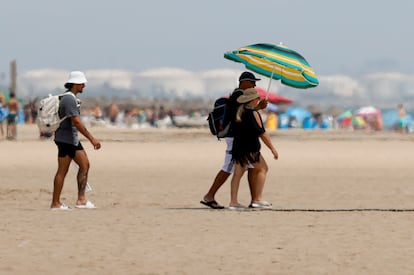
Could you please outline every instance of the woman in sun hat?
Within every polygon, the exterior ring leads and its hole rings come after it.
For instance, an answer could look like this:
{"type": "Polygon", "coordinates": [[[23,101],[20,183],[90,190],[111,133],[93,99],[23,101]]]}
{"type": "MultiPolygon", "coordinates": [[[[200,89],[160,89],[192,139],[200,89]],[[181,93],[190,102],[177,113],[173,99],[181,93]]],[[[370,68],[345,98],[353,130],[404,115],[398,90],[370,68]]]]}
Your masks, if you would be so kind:
{"type": "Polygon", "coordinates": [[[78,136],[79,132],[88,139],[96,150],[101,148],[100,142],[93,137],[82,122],[80,116],[80,101],[77,97],[77,94],[82,93],[87,81],[83,72],[77,71],[71,72],[67,81],[64,86],[68,91],[61,97],[59,105],[59,115],[61,118],[66,117],[61,123],[59,127],[56,131],[54,140],[58,148],[58,168],[54,180],[54,185],[53,196],[51,206],[51,210],[70,210],[68,206],[60,202],[60,197],[66,175],[72,160],[79,166],[77,177],[78,189],[78,195],[75,207],[88,209],[95,208],[94,204],[86,199],[85,192],[88,179],[89,164],[89,160],[78,136]]]}
{"type": "Polygon", "coordinates": [[[270,137],[266,132],[260,115],[255,108],[259,102],[260,96],[255,88],[250,88],[243,91],[243,94],[236,100],[241,104],[238,108],[233,129],[234,138],[232,152],[232,159],[235,163],[234,173],[231,183],[231,195],[230,208],[235,209],[244,207],[239,204],[237,196],[239,187],[240,180],[246,169],[249,165],[253,166],[254,173],[257,173],[255,177],[255,181],[252,185],[251,191],[252,199],[251,203],[248,207],[255,208],[271,208],[271,203],[263,201],[263,190],[268,167],[263,157],[260,152],[261,146],[259,137],[263,142],[271,151],[275,159],[278,159],[278,153],[272,144],[270,137]]]}

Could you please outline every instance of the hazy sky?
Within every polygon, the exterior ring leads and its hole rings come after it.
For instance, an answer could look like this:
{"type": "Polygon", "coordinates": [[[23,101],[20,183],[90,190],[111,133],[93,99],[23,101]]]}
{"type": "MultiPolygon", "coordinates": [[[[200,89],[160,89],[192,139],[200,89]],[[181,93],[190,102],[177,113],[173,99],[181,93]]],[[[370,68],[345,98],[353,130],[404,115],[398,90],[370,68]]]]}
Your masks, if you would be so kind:
{"type": "Polygon", "coordinates": [[[413,19],[414,1],[396,0],[392,1],[364,0],[331,1],[327,0],[210,0],[206,1],[190,0],[163,1],[159,0],[144,1],[132,0],[73,0],[69,1],[51,0],[3,0],[0,9],[0,73],[8,73],[10,60],[16,59],[19,71],[47,68],[55,68],[68,70],[119,69],[138,71],[162,67],[172,67],[195,71],[200,71],[221,68],[233,68],[243,66],[223,59],[223,53],[241,46],[261,42],[281,42],[302,54],[315,69],[318,75],[345,74],[356,75],[361,72],[392,71],[414,73],[414,42],[413,19]]]}

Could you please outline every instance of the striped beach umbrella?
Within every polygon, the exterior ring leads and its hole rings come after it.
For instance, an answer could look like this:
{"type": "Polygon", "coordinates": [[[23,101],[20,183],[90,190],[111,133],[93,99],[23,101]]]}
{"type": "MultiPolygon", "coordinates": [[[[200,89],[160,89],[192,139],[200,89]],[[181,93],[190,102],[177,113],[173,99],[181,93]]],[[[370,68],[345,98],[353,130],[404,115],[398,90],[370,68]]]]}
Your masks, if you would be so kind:
{"type": "MultiPolygon", "coordinates": [[[[283,84],[296,88],[303,88],[301,89],[316,87],[319,83],[319,82],[313,69],[305,59],[303,56],[281,44],[278,45],[261,43],[242,47],[224,54],[224,58],[237,62],[243,63],[247,69],[276,80],[280,79],[283,84]]],[[[269,90],[271,81],[270,80],[268,90],[269,90]]]]}

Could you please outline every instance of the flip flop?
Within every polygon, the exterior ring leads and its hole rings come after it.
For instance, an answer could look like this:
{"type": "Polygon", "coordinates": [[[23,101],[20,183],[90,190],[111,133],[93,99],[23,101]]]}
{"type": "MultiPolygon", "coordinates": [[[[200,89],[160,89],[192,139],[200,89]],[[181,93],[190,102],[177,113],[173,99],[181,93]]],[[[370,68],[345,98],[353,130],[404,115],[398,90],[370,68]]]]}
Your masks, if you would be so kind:
{"type": "Polygon", "coordinates": [[[264,209],[272,209],[272,204],[266,201],[258,201],[260,202],[251,203],[249,206],[249,208],[264,209]]]}
{"type": "Polygon", "coordinates": [[[75,205],[75,208],[82,209],[95,209],[96,207],[91,201],[87,201],[86,204],[82,205],[75,205]]]}
{"type": "Polygon", "coordinates": [[[67,205],[62,203],[59,207],[50,208],[51,211],[64,211],[73,210],[67,205]]]}
{"type": "Polygon", "coordinates": [[[219,205],[215,200],[209,201],[202,200],[201,202],[200,200],[200,203],[213,209],[224,209],[224,206],[219,205]]]}
{"type": "Polygon", "coordinates": [[[239,204],[234,206],[229,206],[228,209],[231,210],[243,210],[248,209],[243,205],[239,204]]]}

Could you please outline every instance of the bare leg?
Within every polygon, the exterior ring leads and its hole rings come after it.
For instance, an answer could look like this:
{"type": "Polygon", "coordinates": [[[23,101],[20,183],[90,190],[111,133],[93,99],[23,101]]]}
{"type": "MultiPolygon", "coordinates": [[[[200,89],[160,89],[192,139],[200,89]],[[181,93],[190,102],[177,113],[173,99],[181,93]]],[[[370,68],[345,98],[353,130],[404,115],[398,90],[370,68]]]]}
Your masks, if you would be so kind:
{"type": "MultiPolygon", "coordinates": [[[[230,174],[232,174],[227,172],[222,169],[217,174],[215,178],[213,183],[208,192],[204,197],[204,201],[209,202],[214,201],[215,199],[215,195],[218,190],[225,182],[230,175],[230,174]]],[[[231,161],[232,157],[230,153],[232,146],[233,139],[231,138],[226,138],[226,152],[224,157],[224,161],[223,168],[227,166],[227,169],[231,168],[232,163],[231,161]]]]}
{"type": "Polygon", "coordinates": [[[10,123],[7,123],[6,128],[6,137],[7,139],[11,139],[12,138],[11,127],[10,123]]]}
{"type": "Polygon", "coordinates": [[[204,197],[204,200],[207,201],[212,201],[215,199],[215,195],[218,190],[225,182],[230,175],[230,173],[228,173],[222,170],[220,170],[217,174],[213,183],[208,192],[204,197]]]}
{"type": "Polygon", "coordinates": [[[54,181],[53,197],[52,198],[51,208],[57,208],[61,206],[60,197],[64,182],[65,177],[68,171],[71,160],[72,159],[68,156],[64,157],[58,157],[58,169],[55,176],[54,181]]]}
{"type": "Polygon", "coordinates": [[[81,205],[86,204],[87,200],[86,201],[85,190],[88,179],[88,175],[89,167],[90,167],[89,160],[84,150],[77,150],[74,159],[74,161],[78,164],[79,168],[77,176],[78,190],[78,198],[76,203],[77,205],[81,205]]]}
{"type": "Polygon", "coordinates": [[[12,138],[15,139],[17,138],[17,127],[16,123],[12,125],[12,138]]]}
{"type": "MultiPolygon", "coordinates": [[[[85,189],[86,194],[88,192],[90,192],[92,191],[92,188],[88,181],[87,181],[85,189]]],[[[79,170],[79,167],[76,162],[73,161],[73,162],[70,163],[79,170]]]]}
{"type": "Polygon", "coordinates": [[[251,198],[257,197],[256,192],[254,191],[256,191],[254,187],[255,179],[257,176],[257,174],[258,170],[253,168],[249,168],[248,171],[248,181],[250,193],[251,194],[251,198]]]}
{"type": "Polygon", "coordinates": [[[231,185],[231,195],[230,206],[235,206],[239,205],[238,198],[238,191],[240,183],[240,181],[246,169],[246,166],[240,166],[242,165],[236,163],[234,169],[233,178],[232,176],[231,185]]]}
{"type": "Polygon", "coordinates": [[[251,188],[252,200],[252,202],[258,202],[263,200],[263,193],[266,177],[268,171],[268,167],[266,162],[262,156],[261,154],[259,162],[254,163],[254,168],[249,170],[254,170],[251,177],[253,183],[249,183],[251,188]]]}

